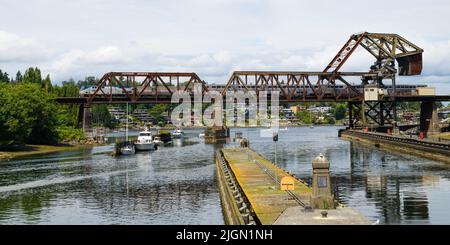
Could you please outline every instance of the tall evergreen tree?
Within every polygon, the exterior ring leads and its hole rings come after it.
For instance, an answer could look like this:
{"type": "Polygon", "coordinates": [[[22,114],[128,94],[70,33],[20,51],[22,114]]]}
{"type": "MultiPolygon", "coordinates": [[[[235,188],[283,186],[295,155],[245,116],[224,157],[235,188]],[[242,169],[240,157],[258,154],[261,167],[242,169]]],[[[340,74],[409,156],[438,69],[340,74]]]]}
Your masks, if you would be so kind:
{"type": "Polygon", "coordinates": [[[23,77],[21,71],[20,73],[20,69],[16,74],[15,82],[18,83],[22,82],[23,81],[23,77]]]}
{"type": "Polygon", "coordinates": [[[35,68],[30,67],[30,68],[26,70],[24,75],[23,78],[23,82],[28,83],[33,83],[41,85],[42,83],[41,71],[37,67],[35,68]]]}
{"type": "Polygon", "coordinates": [[[9,77],[8,73],[4,72],[0,69],[0,83],[9,83],[10,79],[9,81],[9,77]]]}
{"type": "Polygon", "coordinates": [[[43,81],[42,82],[41,87],[45,89],[48,92],[52,92],[53,90],[53,88],[51,82],[50,76],[48,73],[47,75],[43,81]]]}

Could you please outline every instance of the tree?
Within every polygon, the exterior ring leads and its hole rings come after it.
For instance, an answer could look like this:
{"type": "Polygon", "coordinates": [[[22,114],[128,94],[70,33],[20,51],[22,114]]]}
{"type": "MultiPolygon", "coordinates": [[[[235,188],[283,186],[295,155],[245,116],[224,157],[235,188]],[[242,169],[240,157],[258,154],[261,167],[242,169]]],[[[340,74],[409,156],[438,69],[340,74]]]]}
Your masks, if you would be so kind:
{"type": "Polygon", "coordinates": [[[10,80],[9,77],[8,73],[4,72],[2,72],[1,68],[0,71],[0,83],[9,83],[10,80]]]}
{"type": "Polygon", "coordinates": [[[101,126],[109,128],[113,128],[118,125],[117,124],[114,120],[110,114],[106,105],[98,105],[92,107],[92,112],[94,120],[102,124],[101,125],[101,126]]]}
{"type": "Polygon", "coordinates": [[[162,104],[155,104],[148,110],[148,114],[158,121],[161,121],[162,119],[162,114],[168,109],[168,105],[162,104]]]}
{"type": "Polygon", "coordinates": [[[53,96],[42,89],[37,84],[27,83],[17,84],[19,85],[6,84],[0,85],[0,116],[0,146],[18,145],[27,143],[34,144],[53,144],[57,142],[56,123],[56,116],[57,106],[52,102],[53,96]]]}
{"type": "Polygon", "coordinates": [[[35,68],[34,68],[31,67],[26,70],[24,75],[23,78],[23,82],[28,83],[33,83],[41,85],[42,81],[41,72],[37,67],[35,68]]]}
{"type": "MultiPolygon", "coordinates": [[[[78,113],[79,109],[78,106],[66,105],[60,105],[58,107],[57,120],[57,124],[61,126],[76,127],[78,122],[78,113]]],[[[71,82],[64,81],[61,86],[55,85],[53,88],[53,92],[54,96],[59,97],[77,97],[79,93],[79,89],[72,80],[71,82]]]]}
{"type": "Polygon", "coordinates": [[[15,82],[18,83],[22,82],[23,81],[23,77],[21,71],[20,73],[20,69],[16,74],[15,82]]]}
{"type": "Polygon", "coordinates": [[[298,112],[297,115],[296,115],[299,120],[305,124],[312,124],[314,121],[312,113],[306,110],[302,110],[298,112]]]}
{"type": "Polygon", "coordinates": [[[53,91],[52,84],[50,79],[50,75],[48,74],[44,80],[42,82],[41,87],[47,91],[47,92],[51,92],[53,91]]]}
{"type": "Polygon", "coordinates": [[[77,84],[77,85],[79,88],[84,87],[94,86],[97,85],[98,81],[100,80],[93,76],[88,76],[83,80],[79,80],[77,84]]]}
{"type": "Polygon", "coordinates": [[[334,109],[334,115],[336,120],[341,120],[345,118],[346,117],[346,113],[347,109],[345,104],[336,104],[335,108],[334,109]]]}

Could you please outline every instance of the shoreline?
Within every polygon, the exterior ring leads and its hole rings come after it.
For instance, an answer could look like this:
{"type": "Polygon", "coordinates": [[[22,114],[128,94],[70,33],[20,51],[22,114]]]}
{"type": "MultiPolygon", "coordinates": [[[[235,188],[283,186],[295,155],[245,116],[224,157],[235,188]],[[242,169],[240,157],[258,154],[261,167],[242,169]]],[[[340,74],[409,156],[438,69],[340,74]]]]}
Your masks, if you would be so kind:
{"type": "Polygon", "coordinates": [[[0,150],[0,163],[9,161],[15,159],[25,157],[44,155],[54,153],[65,151],[73,151],[94,146],[96,145],[55,145],[57,146],[49,145],[24,145],[26,146],[20,147],[16,150],[10,150],[8,151],[0,150]]]}

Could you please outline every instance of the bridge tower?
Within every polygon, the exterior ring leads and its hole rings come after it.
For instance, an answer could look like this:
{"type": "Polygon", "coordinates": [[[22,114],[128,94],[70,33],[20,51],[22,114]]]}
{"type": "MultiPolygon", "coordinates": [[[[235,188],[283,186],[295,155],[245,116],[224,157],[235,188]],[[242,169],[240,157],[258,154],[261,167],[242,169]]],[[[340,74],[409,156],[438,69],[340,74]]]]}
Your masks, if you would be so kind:
{"type": "Polygon", "coordinates": [[[376,76],[362,76],[362,84],[364,87],[364,94],[362,100],[358,103],[349,102],[349,113],[350,119],[349,126],[354,127],[358,121],[364,126],[371,125],[381,126],[382,129],[386,125],[395,128],[398,122],[396,109],[397,105],[396,96],[398,96],[396,88],[396,75],[405,76],[420,75],[422,70],[422,56],[423,50],[416,45],[404,38],[396,34],[378,33],[372,33],[365,32],[352,35],[342,48],[325,69],[324,71],[329,72],[337,73],[357,47],[361,46],[373,56],[375,57],[375,62],[370,68],[370,73],[376,73],[376,76]],[[371,92],[375,92],[375,98],[372,96],[367,97],[371,92]],[[384,82],[390,80],[390,84],[384,82]]]}

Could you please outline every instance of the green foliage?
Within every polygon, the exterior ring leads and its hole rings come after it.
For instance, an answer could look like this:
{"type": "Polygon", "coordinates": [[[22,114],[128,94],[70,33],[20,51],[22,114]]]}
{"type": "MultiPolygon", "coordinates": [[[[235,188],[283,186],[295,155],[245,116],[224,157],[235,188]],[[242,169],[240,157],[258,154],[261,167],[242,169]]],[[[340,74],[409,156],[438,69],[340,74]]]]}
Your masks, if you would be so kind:
{"type": "MultiPolygon", "coordinates": [[[[20,71],[17,72],[15,81],[6,83],[0,83],[0,147],[6,147],[14,145],[33,144],[55,144],[61,139],[78,140],[84,137],[81,129],[76,129],[79,109],[79,106],[59,105],[54,102],[54,97],[77,97],[79,93],[79,89],[73,80],[67,82],[63,82],[61,86],[56,85],[52,85],[49,74],[42,81],[41,72],[38,68],[28,68],[23,76],[20,71]]],[[[8,74],[0,72],[0,78],[4,78],[8,74]]]]}
{"type": "Polygon", "coordinates": [[[345,118],[346,116],[347,109],[346,104],[337,103],[335,107],[333,112],[336,120],[341,120],[345,118]]]}
{"type": "Polygon", "coordinates": [[[15,82],[18,83],[22,82],[23,81],[23,77],[21,72],[19,70],[16,74],[15,82]]]}
{"type": "Polygon", "coordinates": [[[419,102],[399,102],[399,104],[398,104],[401,109],[407,111],[419,111],[421,106],[421,103],[419,102]]]}
{"type": "MultiPolygon", "coordinates": [[[[71,105],[58,105],[57,110],[57,124],[61,126],[77,127],[79,107],[71,105]]],[[[79,93],[79,89],[73,81],[69,82],[64,81],[61,86],[55,85],[52,90],[55,97],[77,97],[79,93]]]]}
{"type": "Polygon", "coordinates": [[[298,112],[296,116],[302,123],[306,124],[310,124],[314,123],[314,119],[312,113],[306,110],[302,110],[298,112]]]}
{"type": "Polygon", "coordinates": [[[27,143],[34,144],[53,144],[57,142],[57,135],[55,130],[56,118],[56,106],[52,100],[53,96],[42,89],[38,84],[24,83],[18,85],[6,84],[0,85],[0,116],[0,146],[6,146],[16,144],[23,144],[27,143]]]}
{"type": "Polygon", "coordinates": [[[164,125],[164,121],[162,115],[165,111],[169,109],[169,106],[165,104],[155,104],[148,110],[148,114],[154,118],[158,121],[158,125],[160,125],[160,122],[163,122],[164,125]]]}
{"type": "Polygon", "coordinates": [[[10,81],[8,73],[4,72],[2,72],[1,68],[0,70],[0,83],[9,83],[10,81]]]}
{"type": "Polygon", "coordinates": [[[98,126],[101,126],[109,128],[113,128],[117,126],[117,122],[114,121],[107,108],[107,105],[97,105],[92,107],[92,111],[94,120],[95,121],[98,123],[98,126]]]}
{"type": "Polygon", "coordinates": [[[326,116],[324,122],[324,123],[333,125],[337,122],[336,121],[334,117],[330,117],[326,116]]]}
{"type": "Polygon", "coordinates": [[[76,129],[72,127],[66,126],[61,126],[57,128],[58,139],[65,140],[80,140],[84,139],[84,134],[82,129],[76,129]]]}
{"type": "Polygon", "coordinates": [[[48,92],[52,92],[53,90],[52,84],[50,78],[50,77],[48,74],[45,79],[42,81],[41,86],[44,89],[48,92]]]}
{"type": "Polygon", "coordinates": [[[98,81],[100,80],[93,76],[89,76],[87,77],[83,80],[79,80],[76,85],[80,88],[84,86],[85,87],[97,85],[98,81]]]}
{"type": "Polygon", "coordinates": [[[62,86],[54,86],[53,90],[54,94],[58,96],[59,97],[78,97],[79,95],[79,89],[77,85],[76,85],[74,81],[64,81],[63,83],[62,81],[62,86]]]}
{"type": "Polygon", "coordinates": [[[41,71],[37,68],[38,67],[34,68],[31,67],[26,70],[24,75],[23,78],[23,82],[28,83],[33,83],[41,85],[42,81],[41,71]]]}

